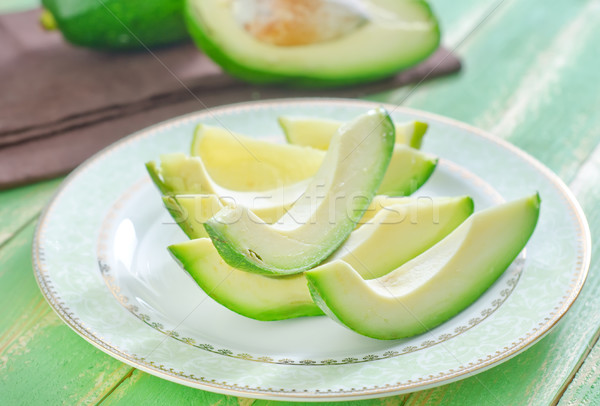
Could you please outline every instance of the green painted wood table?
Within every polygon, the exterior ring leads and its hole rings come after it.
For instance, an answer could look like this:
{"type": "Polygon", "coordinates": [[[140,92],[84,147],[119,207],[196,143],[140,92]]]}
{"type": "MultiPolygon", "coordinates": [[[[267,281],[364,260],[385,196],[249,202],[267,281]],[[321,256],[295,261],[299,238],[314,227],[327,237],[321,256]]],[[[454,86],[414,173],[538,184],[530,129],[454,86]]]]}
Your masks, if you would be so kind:
{"type": "MultiPolygon", "coordinates": [[[[592,234],[593,250],[597,250],[600,233],[600,47],[600,0],[580,0],[551,2],[506,0],[432,0],[432,4],[441,20],[445,44],[461,57],[464,67],[459,74],[379,94],[370,99],[412,107],[444,115],[479,127],[522,148],[553,170],[569,185],[586,212],[592,234]]],[[[183,386],[160,379],[115,360],[86,342],[60,320],[43,298],[33,276],[31,257],[32,239],[36,220],[62,180],[55,179],[0,192],[0,355],[0,405],[113,404],[149,404],[265,405],[280,403],[220,395],[183,386]]],[[[589,276],[580,296],[562,321],[541,341],[505,363],[472,377],[432,389],[399,396],[347,403],[371,405],[596,405],[600,404],[600,346],[597,342],[600,331],[600,263],[593,254],[589,276]]],[[[0,10],[7,12],[35,6],[36,0],[11,0],[0,4],[0,10]]]]}

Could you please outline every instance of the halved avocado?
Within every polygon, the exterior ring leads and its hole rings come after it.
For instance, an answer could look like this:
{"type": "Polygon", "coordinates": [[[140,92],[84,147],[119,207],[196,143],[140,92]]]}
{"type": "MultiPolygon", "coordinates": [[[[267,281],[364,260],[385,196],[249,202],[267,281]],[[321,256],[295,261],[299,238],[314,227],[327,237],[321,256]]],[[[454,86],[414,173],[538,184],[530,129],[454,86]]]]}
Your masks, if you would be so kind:
{"type": "Polygon", "coordinates": [[[165,45],[181,41],[188,38],[183,16],[184,0],[41,0],[46,12],[42,16],[42,22],[47,29],[59,28],[66,40],[76,45],[105,50],[118,50],[141,49],[165,45]]]}
{"type": "Polygon", "coordinates": [[[278,0],[256,1],[241,0],[223,1],[189,0],[186,5],[185,16],[191,36],[205,53],[232,75],[253,83],[289,83],[294,85],[331,86],[347,85],[384,78],[423,60],[438,47],[440,36],[438,24],[429,6],[423,0],[386,0],[355,2],[325,2],[321,0],[278,0]]]}
{"type": "Polygon", "coordinates": [[[305,273],[314,300],[324,312],[340,323],[363,335],[379,339],[396,339],[416,335],[433,328],[457,314],[476,300],[509,266],[525,246],[535,228],[539,214],[540,204],[539,194],[531,196],[484,210],[473,215],[446,237],[427,251],[384,276],[367,281],[351,266],[340,260],[325,264],[305,273]]]}
{"type": "Polygon", "coordinates": [[[383,178],[392,155],[394,144],[394,126],[387,112],[382,107],[367,113],[340,128],[336,134],[321,166],[304,193],[274,226],[264,222],[245,207],[225,208],[205,223],[205,228],[223,259],[233,267],[263,274],[284,275],[299,273],[320,263],[336,249],[348,236],[370,204],[383,178]]]}
{"type": "MultiPolygon", "coordinates": [[[[343,123],[337,120],[301,117],[282,116],[278,118],[278,122],[284,133],[288,143],[295,145],[311,147],[323,150],[326,150],[329,146],[331,139],[337,130],[343,123]]],[[[428,128],[428,124],[417,121],[411,121],[404,123],[395,123],[396,139],[396,144],[402,144],[417,149],[421,147],[423,138],[428,128]]]]}
{"type": "MultiPolygon", "coordinates": [[[[327,261],[341,259],[350,263],[358,263],[364,277],[379,277],[429,248],[449,233],[471,213],[473,207],[471,199],[466,197],[425,199],[421,198],[385,198],[380,196],[372,202],[369,213],[377,213],[367,219],[365,224],[353,231],[345,242],[327,261]]],[[[231,267],[220,256],[209,239],[201,238],[169,246],[169,250],[179,263],[209,296],[231,310],[248,317],[260,320],[276,320],[288,318],[323,314],[314,303],[309,292],[306,279],[302,273],[290,276],[272,277],[248,272],[231,267]]]]}

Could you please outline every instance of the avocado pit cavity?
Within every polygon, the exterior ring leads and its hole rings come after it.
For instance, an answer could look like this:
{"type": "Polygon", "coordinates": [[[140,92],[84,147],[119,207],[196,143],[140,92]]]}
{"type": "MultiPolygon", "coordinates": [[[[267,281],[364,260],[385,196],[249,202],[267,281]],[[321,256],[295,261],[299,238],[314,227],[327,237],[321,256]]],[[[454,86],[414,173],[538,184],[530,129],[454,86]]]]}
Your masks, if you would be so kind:
{"type": "Polygon", "coordinates": [[[245,30],[259,41],[278,46],[300,46],[330,41],[344,36],[356,30],[364,24],[366,20],[356,1],[330,0],[234,0],[232,9],[236,20],[245,30]]]}

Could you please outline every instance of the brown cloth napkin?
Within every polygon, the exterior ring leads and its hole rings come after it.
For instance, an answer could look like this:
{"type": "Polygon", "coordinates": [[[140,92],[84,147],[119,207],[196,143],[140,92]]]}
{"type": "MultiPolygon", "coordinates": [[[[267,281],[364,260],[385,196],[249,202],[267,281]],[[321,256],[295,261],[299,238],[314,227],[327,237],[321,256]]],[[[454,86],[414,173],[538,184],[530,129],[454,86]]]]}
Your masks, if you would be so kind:
{"type": "Polygon", "coordinates": [[[329,97],[359,97],[460,70],[460,63],[454,55],[442,48],[426,61],[389,79],[366,85],[335,89],[305,90],[280,87],[261,87],[243,83],[224,73],[192,44],[187,43],[150,52],[120,53],[107,53],[74,47],[64,42],[59,32],[46,32],[39,25],[39,10],[0,16],[0,189],[65,174],[95,152],[124,136],[147,126],[175,116],[213,106],[242,101],[286,97],[320,96],[329,97]]]}

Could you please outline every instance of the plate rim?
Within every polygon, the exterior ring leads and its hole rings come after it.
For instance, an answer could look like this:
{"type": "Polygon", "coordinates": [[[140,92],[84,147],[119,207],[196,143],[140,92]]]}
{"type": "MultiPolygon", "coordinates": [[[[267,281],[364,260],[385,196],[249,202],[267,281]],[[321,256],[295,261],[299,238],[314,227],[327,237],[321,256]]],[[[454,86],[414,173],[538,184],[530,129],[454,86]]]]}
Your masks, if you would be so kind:
{"type": "Polygon", "coordinates": [[[235,396],[279,400],[316,401],[361,399],[392,395],[426,389],[459,380],[486,370],[517,355],[544,337],[563,317],[572,306],[579,295],[588,275],[591,259],[591,235],[584,211],[571,190],[555,173],[531,155],[503,139],[499,138],[484,130],[454,119],[425,111],[387,103],[356,99],[311,97],[307,98],[283,98],[227,104],[178,116],[141,129],[107,146],[87,159],[68,175],[57,189],[38,218],[32,243],[32,262],[35,279],[45,299],[58,317],[81,337],[105,353],[129,365],[164,379],[200,389],[235,396]],[[547,321],[520,338],[510,347],[491,355],[477,363],[471,363],[450,373],[442,373],[422,379],[378,387],[364,388],[336,391],[284,391],[259,387],[255,388],[241,387],[235,384],[219,383],[201,378],[192,379],[181,372],[164,369],[150,361],[137,359],[135,355],[125,353],[95,335],[76,315],[65,310],[61,301],[55,295],[51,281],[47,280],[40,260],[43,256],[40,244],[45,222],[52,208],[68,185],[96,162],[112,151],[123,147],[151,133],[212,113],[233,112],[240,109],[265,106],[304,104],[334,104],[368,108],[380,105],[392,112],[399,112],[432,120],[464,130],[507,150],[525,161],[547,179],[572,211],[580,232],[579,238],[580,250],[573,272],[577,272],[577,279],[573,278],[568,295],[547,321]]]}

